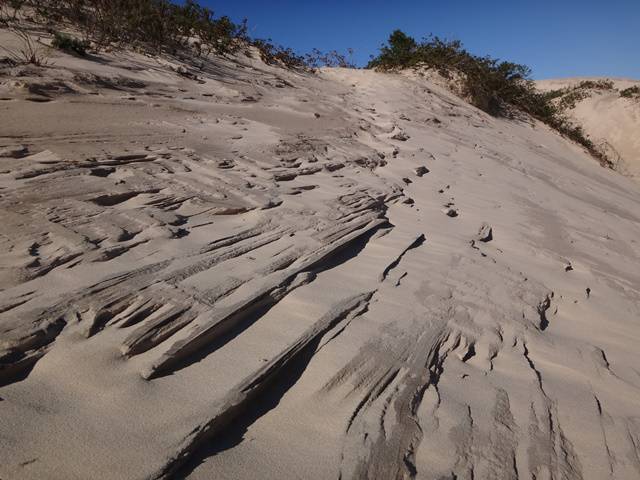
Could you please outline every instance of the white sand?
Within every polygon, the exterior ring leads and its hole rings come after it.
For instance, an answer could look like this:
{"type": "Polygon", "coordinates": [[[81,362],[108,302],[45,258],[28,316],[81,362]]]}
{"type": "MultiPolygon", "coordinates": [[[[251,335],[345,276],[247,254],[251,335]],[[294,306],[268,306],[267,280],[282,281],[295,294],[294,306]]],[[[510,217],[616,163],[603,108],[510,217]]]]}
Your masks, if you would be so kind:
{"type": "MultiPolygon", "coordinates": [[[[568,114],[570,118],[583,127],[584,131],[596,145],[602,146],[604,150],[616,164],[616,169],[622,173],[640,181],[640,97],[636,96],[632,98],[621,97],[619,92],[625,89],[636,86],[640,87],[640,80],[622,79],[610,79],[613,83],[614,90],[591,90],[588,97],[576,102],[575,108],[569,109],[568,114]]],[[[537,86],[543,91],[555,89],[560,89],[574,86],[585,80],[599,81],[605,78],[567,78],[569,79],[543,80],[537,82],[537,86]]]]}
{"type": "Polygon", "coordinates": [[[294,478],[635,479],[640,477],[640,190],[633,180],[599,166],[586,152],[545,127],[491,118],[429,81],[408,76],[334,69],[314,75],[289,72],[241,55],[236,61],[212,59],[194,81],[176,74],[168,63],[133,54],[112,53],[93,61],[56,54],[50,68],[5,68],[0,79],[0,144],[7,146],[0,159],[0,356],[0,479],[294,478]]]}

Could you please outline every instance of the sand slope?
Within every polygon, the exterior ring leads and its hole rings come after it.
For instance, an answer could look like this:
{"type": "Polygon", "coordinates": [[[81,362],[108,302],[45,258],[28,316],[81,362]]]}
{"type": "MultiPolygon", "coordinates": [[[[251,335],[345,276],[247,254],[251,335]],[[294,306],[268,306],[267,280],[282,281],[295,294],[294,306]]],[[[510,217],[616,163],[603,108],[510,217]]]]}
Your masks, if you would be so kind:
{"type": "Polygon", "coordinates": [[[0,477],[8,479],[295,478],[497,478],[632,479],[640,477],[640,372],[637,347],[640,337],[640,192],[635,182],[598,165],[586,152],[544,127],[491,118],[432,83],[408,76],[333,69],[311,76],[267,66],[256,58],[213,59],[188,78],[177,72],[179,64],[124,52],[85,60],[58,54],[49,68],[3,67],[0,79],[0,156],[0,289],[0,477]]]}
{"type": "MultiPolygon", "coordinates": [[[[625,174],[636,179],[640,179],[640,95],[629,98],[621,97],[619,91],[635,86],[640,87],[640,81],[627,79],[611,79],[614,89],[602,91],[594,90],[588,91],[589,95],[577,102],[567,113],[578,124],[583,126],[584,130],[597,145],[601,145],[613,161],[617,164],[616,169],[625,174]]],[[[539,88],[544,91],[572,87],[585,80],[599,81],[603,78],[569,78],[568,79],[544,80],[536,82],[539,88]]]]}

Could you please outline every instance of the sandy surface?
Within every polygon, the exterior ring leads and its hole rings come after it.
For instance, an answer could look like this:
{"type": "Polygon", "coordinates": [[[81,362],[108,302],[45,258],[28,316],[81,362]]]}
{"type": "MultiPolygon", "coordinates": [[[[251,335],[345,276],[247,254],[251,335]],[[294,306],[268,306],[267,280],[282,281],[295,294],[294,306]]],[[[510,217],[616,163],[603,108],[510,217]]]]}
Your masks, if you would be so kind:
{"type": "MultiPolygon", "coordinates": [[[[640,181],[640,97],[628,98],[620,96],[619,91],[636,86],[640,87],[640,80],[612,79],[614,89],[601,91],[595,90],[590,91],[587,97],[577,102],[575,108],[571,108],[567,113],[576,123],[582,126],[584,130],[597,145],[601,145],[610,157],[616,164],[616,169],[626,175],[640,181]]],[[[570,78],[566,79],[544,80],[536,82],[541,91],[559,89],[575,86],[584,80],[605,80],[602,78],[570,78]]]]}
{"type": "Polygon", "coordinates": [[[640,191],[635,181],[601,167],[581,149],[544,127],[491,118],[429,81],[404,75],[334,69],[316,75],[287,72],[242,55],[236,60],[211,60],[192,79],[176,73],[177,64],[135,54],[114,53],[87,60],[56,54],[50,67],[3,67],[0,79],[0,222],[0,479],[302,478],[635,479],[640,478],[640,191]]]}

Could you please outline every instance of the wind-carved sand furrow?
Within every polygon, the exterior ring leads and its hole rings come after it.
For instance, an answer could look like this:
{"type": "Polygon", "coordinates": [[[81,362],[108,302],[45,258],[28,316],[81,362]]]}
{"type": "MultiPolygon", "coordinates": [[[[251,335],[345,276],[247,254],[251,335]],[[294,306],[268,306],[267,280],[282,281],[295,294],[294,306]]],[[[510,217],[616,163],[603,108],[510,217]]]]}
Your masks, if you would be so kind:
{"type": "Polygon", "coordinates": [[[151,298],[142,297],[135,301],[125,310],[111,320],[108,324],[118,325],[119,328],[126,328],[140,322],[162,307],[162,303],[156,302],[151,298]]]}
{"type": "Polygon", "coordinates": [[[528,432],[530,446],[527,451],[529,468],[529,472],[532,478],[561,478],[569,480],[583,480],[581,463],[570,440],[566,436],[559,421],[557,405],[545,395],[542,391],[540,396],[537,400],[534,396],[530,406],[530,420],[528,432]]]}
{"type": "Polygon", "coordinates": [[[338,210],[339,214],[334,216],[336,220],[341,220],[347,217],[363,212],[374,210],[380,210],[383,206],[383,202],[384,194],[380,193],[376,196],[373,196],[376,192],[367,192],[360,190],[358,191],[338,197],[338,210]]]}
{"type": "Polygon", "coordinates": [[[277,230],[277,226],[270,226],[267,224],[261,224],[236,234],[232,235],[213,241],[201,249],[199,253],[203,254],[206,253],[239,243],[244,240],[252,238],[277,230]]]}
{"type": "Polygon", "coordinates": [[[488,346],[487,356],[489,363],[489,371],[493,371],[494,367],[494,363],[499,354],[502,347],[502,343],[499,344],[491,343],[488,346]]]}
{"type": "Polygon", "coordinates": [[[157,160],[156,156],[145,153],[118,156],[104,159],[89,159],[71,162],[67,161],[47,162],[47,157],[53,155],[49,150],[23,158],[28,161],[31,159],[32,163],[18,170],[13,176],[18,180],[25,180],[59,172],[67,171],[70,177],[82,171],[84,169],[91,169],[102,166],[119,166],[128,164],[139,163],[153,162],[157,160]],[[44,156],[45,161],[41,161],[44,156]]]}
{"type": "MultiPolygon", "coordinates": [[[[107,290],[109,296],[116,296],[117,300],[100,307],[92,306],[90,312],[97,310],[92,317],[87,335],[93,335],[100,329],[109,324],[118,323],[121,329],[143,321],[163,306],[164,300],[148,298],[149,293],[143,298],[132,300],[125,294],[124,298],[122,293],[129,290],[122,285],[116,285],[114,289],[107,290]]],[[[181,312],[174,314],[162,315],[134,332],[126,339],[122,348],[124,354],[128,356],[142,352],[154,347],[188,324],[196,317],[192,314],[183,315],[189,307],[175,306],[181,312]]],[[[154,283],[161,285],[165,282],[171,284],[177,284],[181,280],[231,258],[235,258],[240,255],[261,247],[278,239],[281,232],[277,231],[257,241],[250,241],[246,244],[234,245],[231,237],[228,246],[210,258],[197,263],[166,274],[158,280],[155,276],[146,280],[132,276],[140,289],[154,283]]],[[[167,295],[178,301],[175,291],[167,295]]],[[[190,301],[185,297],[184,302],[190,301]]],[[[95,296],[91,300],[95,303],[95,296]]]]}
{"type": "Polygon", "coordinates": [[[547,312],[551,306],[551,302],[554,296],[554,292],[549,293],[543,301],[537,306],[537,311],[540,318],[539,329],[543,331],[548,327],[549,323],[547,316],[547,312]]]}
{"type": "Polygon", "coordinates": [[[626,431],[629,443],[631,448],[628,456],[632,461],[635,468],[640,475],[640,429],[633,423],[626,426],[626,431]]]}
{"type": "Polygon", "coordinates": [[[230,259],[235,258],[274,242],[278,240],[283,236],[289,233],[290,229],[277,229],[274,231],[265,233],[254,238],[253,236],[242,238],[237,243],[231,242],[223,247],[218,246],[210,251],[215,250],[215,254],[207,257],[195,263],[172,272],[163,279],[165,281],[169,283],[175,284],[180,282],[191,276],[209,269],[218,264],[230,259]]]}
{"type": "Polygon", "coordinates": [[[186,306],[173,307],[173,306],[152,320],[148,321],[138,329],[131,333],[124,341],[121,350],[123,355],[129,357],[142,353],[154,347],[188,324],[197,317],[197,313],[189,311],[190,307],[186,306]]]}
{"type": "Polygon", "coordinates": [[[603,369],[606,373],[619,380],[623,380],[616,374],[611,365],[605,352],[602,348],[596,346],[592,346],[593,350],[591,351],[591,355],[594,362],[598,369],[603,369]]]}
{"type": "Polygon", "coordinates": [[[19,299],[15,299],[2,305],[0,305],[0,314],[3,313],[8,312],[26,303],[30,300],[29,296],[27,294],[27,298],[19,299]]]}
{"type": "Polygon", "coordinates": [[[150,188],[152,189],[141,190],[137,190],[121,192],[115,192],[101,195],[90,200],[97,205],[105,207],[115,206],[126,201],[136,197],[139,195],[147,193],[158,193],[160,190],[156,188],[150,188]]]}
{"type": "Polygon", "coordinates": [[[497,478],[515,480],[519,480],[519,476],[516,453],[518,445],[517,434],[517,426],[511,409],[509,395],[504,389],[498,389],[496,393],[496,399],[492,410],[493,424],[490,435],[490,442],[488,446],[484,446],[484,454],[488,459],[488,468],[486,473],[489,478],[497,478]]]}
{"type": "Polygon", "coordinates": [[[275,274],[271,282],[262,288],[257,290],[241,301],[228,307],[219,308],[207,317],[201,317],[201,323],[195,324],[187,338],[175,341],[143,374],[144,378],[151,379],[164,375],[192,363],[189,358],[194,356],[203,349],[215,345],[215,340],[242,323],[249,321],[253,315],[274,305],[294,289],[312,281],[313,275],[305,272],[298,275],[290,275],[286,273],[275,274]]]}
{"type": "Polygon", "coordinates": [[[55,253],[45,258],[38,256],[31,262],[19,273],[19,277],[24,281],[37,279],[43,277],[56,268],[70,265],[75,260],[79,258],[83,255],[83,251],[64,251],[67,249],[63,249],[63,251],[55,253]]]}
{"type": "Polygon", "coordinates": [[[420,247],[426,240],[425,234],[421,233],[413,240],[411,244],[402,251],[395,260],[388,265],[383,271],[380,276],[379,281],[382,282],[386,279],[388,275],[393,269],[397,267],[406,253],[411,250],[420,247]]]}
{"type": "Polygon", "coordinates": [[[272,385],[289,365],[293,364],[305,349],[320,341],[323,336],[339,323],[354,312],[360,312],[373,295],[373,291],[356,295],[345,300],[334,306],[293,343],[259,370],[236,386],[213,408],[210,420],[195,427],[177,449],[177,453],[167,460],[166,464],[157,472],[149,477],[151,480],[175,478],[178,471],[205,442],[219,435],[238,417],[242,415],[247,406],[272,385]]]}
{"type": "Polygon", "coordinates": [[[608,417],[604,411],[600,400],[594,392],[593,395],[596,406],[598,413],[598,419],[600,426],[603,443],[607,456],[609,467],[609,471],[612,476],[614,474],[614,470],[615,458],[611,452],[607,438],[606,430],[605,425],[605,421],[608,421],[608,417]]]}
{"type": "Polygon", "coordinates": [[[110,277],[66,296],[58,303],[50,307],[40,308],[23,313],[20,319],[5,324],[0,354],[0,377],[10,384],[21,375],[26,374],[47,351],[56,338],[65,328],[70,318],[74,321],[85,321],[84,336],[92,336],[106,326],[113,318],[123,314],[134,301],[132,293],[154,282],[157,274],[169,265],[170,261],[162,261],[110,277]]]}
{"type": "Polygon", "coordinates": [[[18,380],[28,373],[38,360],[46,353],[49,346],[68,324],[66,320],[62,315],[57,315],[52,318],[33,324],[29,330],[12,332],[12,337],[5,337],[0,345],[0,384],[5,385],[18,380]]]}
{"type": "MultiPolygon", "coordinates": [[[[0,350],[0,386],[7,385],[20,380],[26,377],[30,371],[40,358],[45,355],[51,342],[30,350],[20,350],[14,349],[0,350]]],[[[59,331],[64,327],[61,324],[59,331]]]]}
{"type": "Polygon", "coordinates": [[[385,218],[367,222],[364,226],[359,224],[340,239],[322,247],[299,259],[286,269],[274,272],[266,278],[262,287],[254,291],[250,295],[229,307],[223,307],[211,314],[207,319],[203,318],[200,324],[196,325],[186,338],[178,340],[153,363],[143,374],[144,378],[151,379],[169,372],[179,365],[189,364],[189,358],[213,343],[218,338],[230,330],[248,319],[257,312],[268,309],[293,290],[313,280],[314,276],[313,270],[323,267],[324,262],[359,238],[371,233],[385,223],[385,218]]]}
{"type": "Polygon", "coordinates": [[[323,264],[331,257],[347,247],[352,243],[363,237],[366,237],[371,235],[381,228],[388,225],[388,220],[385,218],[379,218],[379,215],[367,216],[357,223],[342,231],[340,236],[332,235],[332,241],[319,248],[307,256],[295,262],[292,266],[299,269],[303,266],[303,268],[324,269],[323,264]]]}
{"type": "Polygon", "coordinates": [[[391,368],[381,376],[375,384],[365,394],[352,413],[347,424],[346,431],[348,433],[362,409],[380,397],[380,396],[391,384],[396,378],[400,371],[400,368],[391,368]]]}
{"type": "Polygon", "coordinates": [[[461,421],[451,433],[456,435],[457,439],[455,443],[456,458],[453,470],[458,473],[452,473],[452,476],[455,478],[460,474],[464,475],[464,478],[475,479],[476,475],[472,452],[472,446],[475,440],[475,422],[470,405],[466,405],[466,414],[461,421]]]}
{"type": "MultiPolygon", "coordinates": [[[[443,364],[455,342],[447,342],[451,335],[447,328],[437,326],[432,330],[425,330],[414,342],[405,345],[411,350],[398,356],[398,367],[385,370],[372,377],[373,384],[358,403],[348,423],[340,473],[341,478],[415,478],[418,472],[415,463],[415,453],[421,441],[423,434],[417,418],[417,413],[427,388],[436,388],[443,371],[443,364]],[[392,390],[381,402],[377,401],[385,390],[392,390]],[[362,456],[352,457],[354,451],[360,451],[362,456]],[[388,415],[394,415],[394,419],[384,420],[388,415]]],[[[367,367],[366,363],[355,360],[354,366],[367,367]]],[[[363,353],[371,357],[372,352],[363,353]]],[[[352,376],[359,372],[351,371],[352,376]]],[[[346,380],[341,377],[340,384],[346,380]]]]}
{"type": "MultiPolygon", "coordinates": [[[[366,213],[358,215],[346,221],[335,224],[321,231],[316,237],[325,244],[335,242],[368,224],[373,221],[380,220],[381,216],[380,212],[375,212],[367,211],[366,213]]],[[[384,218],[384,222],[379,223],[388,223],[388,219],[384,218]]]]}
{"type": "Polygon", "coordinates": [[[531,359],[529,350],[526,342],[523,338],[521,341],[523,349],[523,355],[529,367],[533,372],[535,376],[538,386],[543,395],[547,397],[546,393],[543,387],[542,380],[542,376],[540,371],[536,367],[532,359],[531,359]]]}
{"type": "Polygon", "coordinates": [[[476,355],[475,342],[469,342],[467,346],[467,347],[466,351],[461,359],[462,362],[465,363],[471,359],[476,355]]]}
{"type": "Polygon", "coordinates": [[[125,289],[112,289],[97,295],[93,299],[88,309],[83,309],[79,310],[81,320],[84,324],[84,335],[88,338],[94,335],[100,331],[116,316],[120,314],[130,307],[133,301],[133,294],[125,289]]]}
{"type": "MultiPolygon", "coordinates": [[[[228,285],[226,290],[208,292],[195,290],[183,293],[181,281],[222,263],[267,246],[293,233],[293,227],[279,224],[268,218],[256,226],[214,241],[194,251],[188,251],[175,258],[160,261],[104,279],[91,286],[70,294],[56,305],[27,313],[33,320],[31,326],[22,324],[7,337],[2,356],[2,369],[8,382],[16,376],[16,372],[27,372],[45,353],[66,324],[65,316],[71,315],[74,322],[80,322],[85,336],[90,337],[112,325],[122,329],[137,324],[143,324],[128,336],[120,348],[126,356],[136,355],[159,345],[196,320],[198,325],[183,344],[177,344],[169,349],[169,354],[145,372],[151,376],[159,374],[171,365],[177,365],[231,328],[245,321],[258,311],[274,305],[293,288],[298,288],[300,279],[311,281],[313,274],[307,273],[294,280],[300,272],[332,267],[332,259],[352,242],[371,234],[387,222],[381,197],[373,197],[364,192],[358,192],[349,199],[365,209],[332,223],[321,220],[322,229],[312,235],[322,245],[309,252],[302,248],[291,249],[292,244],[282,246],[283,257],[276,256],[271,263],[228,285]],[[255,292],[247,299],[226,310],[217,312],[207,320],[203,309],[193,308],[187,313],[188,306],[199,305],[217,309],[217,302],[231,295],[249,280],[263,277],[266,282],[264,288],[255,292]],[[182,312],[165,315],[159,311],[169,300],[182,312]],[[31,336],[45,339],[39,343],[30,341],[31,336]],[[166,284],[181,288],[175,290],[166,290],[166,284]]],[[[350,209],[348,203],[338,201],[346,213],[350,209]]],[[[127,200],[115,194],[114,201],[127,200]]]]}
{"type": "Polygon", "coordinates": [[[212,287],[201,291],[194,291],[190,293],[196,300],[213,308],[218,301],[230,296],[234,292],[254,279],[268,276],[272,273],[286,269],[299,259],[305,250],[301,247],[294,248],[289,244],[285,249],[274,256],[271,262],[256,270],[239,273],[237,275],[224,277],[223,282],[219,283],[212,287]]]}
{"type": "Polygon", "coordinates": [[[19,381],[25,378],[40,358],[46,354],[49,346],[45,346],[38,349],[24,352],[12,350],[7,351],[5,350],[0,351],[0,387],[19,381]]]}

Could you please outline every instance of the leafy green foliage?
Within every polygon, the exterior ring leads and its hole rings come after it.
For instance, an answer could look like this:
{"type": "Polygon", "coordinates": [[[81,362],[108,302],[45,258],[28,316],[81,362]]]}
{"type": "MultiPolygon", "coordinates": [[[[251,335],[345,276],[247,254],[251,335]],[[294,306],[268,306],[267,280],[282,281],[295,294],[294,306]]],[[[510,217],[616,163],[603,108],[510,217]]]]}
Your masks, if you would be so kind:
{"type": "Polygon", "coordinates": [[[47,62],[46,57],[46,53],[37,39],[32,36],[30,32],[22,23],[20,17],[20,13],[25,2],[21,0],[12,0],[4,2],[0,0],[0,27],[4,28],[15,37],[17,41],[17,45],[11,46],[0,44],[0,51],[4,52],[9,55],[9,61],[18,64],[28,63],[38,66],[44,66],[47,62]]]}
{"type": "Polygon", "coordinates": [[[149,51],[174,54],[187,51],[199,55],[232,53],[247,45],[256,46],[265,62],[281,65],[288,68],[305,69],[323,66],[335,66],[354,67],[345,56],[335,51],[323,53],[316,49],[311,54],[299,55],[294,50],[277,45],[270,40],[252,39],[248,37],[246,21],[239,24],[234,23],[227,16],[216,17],[212,11],[193,0],[178,2],[174,0],[10,0],[22,7],[24,3],[31,8],[41,22],[53,26],[68,22],[84,36],[83,44],[66,37],[54,38],[56,48],[81,54],[85,52],[90,40],[98,49],[110,45],[132,47],[149,51]]]}
{"type": "Polygon", "coordinates": [[[278,64],[287,68],[301,70],[306,70],[326,67],[357,68],[347,57],[353,55],[353,50],[347,49],[347,55],[335,51],[323,52],[317,49],[313,49],[311,53],[304,55],[297,54],[294,50],[273,43],[271,39],[256,39],[251,42],[259,51],[262,59],[265,63],[272,64],[278,64]]]}
{"type": "Polygon", "coordinates": [[[579,102],[591,96],[589,91],[582,89],[576,88],[571,90],[562,97],[559,104],[559,108],[563,111],[575,108],[578,102],[579,102]]]}
{"type": "Polygon", "coordinates": [[[575,108],[577,103],[593,95],[593,91],[600,91],[615,90],[613,82],[607,79],[601,80],[584,80],[573,86],[561,89],[551,91],[546,93],[547,99],[552,100],[559,99],[557,106],[560,111],[564,111],[575,108]]]}
{"type": "Polygon", "coordinates": [[[147,50],[163,51],[174,53],[179,50],[190,49],[196,53],[213,52],[224,54],[238,48],[240,39],[246,39],[246,24],[234,24],[228,17],[215,17],[212,11],[191,0],[178,4],[168,0],[26,0],[28,4],[40,19],[46,23],[70,22],[88,39],[92,40],[98,47],[113,44],[132,46],[147,50]]]}
{"type": "Polygon", "coordinates": [[[307,68],[304,56],[298,55],[290,48],[286,48],[282,46],[274,44],[271,39],[266,40],[262,39],[255,39],[252,43],[259,51],[262,59],[265,63],[272,64],[279,64],[285,67],[295,69],[303,69],[307,68]]]}
{"type": "Polygon", "coordinates": [[[80,40],[60,32],[56,32],[52,41],[52,46],[57,49],[83,56],[87,55],[87,49],[89,46],[88,41],[80,40]]]}
{"type": "MultiPolygon", "coordinates": [[[[508,116],[515,110],[524,112],[542,121],[569,138],[584,146],[589,152],[603,163],[607,163],[606,157],[584,133],[580,127],[572,124],[552,100],[565,95],[565,92],[554,92],[542,93],[538,91],[530,77],[531,71],[527,66],[511,62],[503,61],[486,56],[482,57],[474,55],[467,51],[459,40],[448,40],[430,36],[419,42],[397,29],[390,36],[387,43],[381,47],[379,55],[372,58],[367,67],[384,71],[403,68],[422,67],[434,69],[448,79],[455,73],[463,82],[462,94],[469,98],[473,105],[494,116],[508,116]]],[[[613,83],[609,81],[586,81],[581,84],[583,89],[613,89],[613,83]]]]}
{"type": "Polygon", "coordinates": [[[311,53],[305,55],[305,62],[308,67],[313,68],[327,67],[350,68],[357,68],[350,59],[353,54],[353,49],[347,49],[347,54],[343,54],[335,50],[327,52],[323,52],[314,48],[311,53]]]}
{"type": "Polygon", "coordinates": [[[384,69],[409,67],[414,65],[419,61],[420,56],[417,52],[418,45],[414,39],[400,30],[395,30],[389,37],[388,44],[381,47],[379,56],[371,60],[368,65],[368,68],[379,68],[384,69]]]}
{"type": "Polygon", "coordinates": [[[614,85],[612,80],[606,79],[600,80],[585,80],[580,82],[575,88],[580,89],[607,90],[614,90],[614,85]]]}
{"type": "Polygon", "coordinates": [[[529,97],[536,91],[529,78],[530,69],[526,66],[510,62],[502,62],[492,58],[475,56],[465,50],[459,40],[447,40],[431,36],[419,43],[399,30],[395,30],[389,37],[388,44],[382,46],[379,55],[371,60],[367,67],[385,70],[391,69],[423,66],[435,69],[447,78],[453,73],[461,74],[464,84],[464,94],[468,96],[474,105],[494,115],[507,113],[509,105],[518,106],[523,109],[536,108],[529,97]]]}
{"type": "Polygon", "coordinates": [[[626,98],[640,98],[640,86],[636,85],[620,91],[620,96],[626,98]]]}

